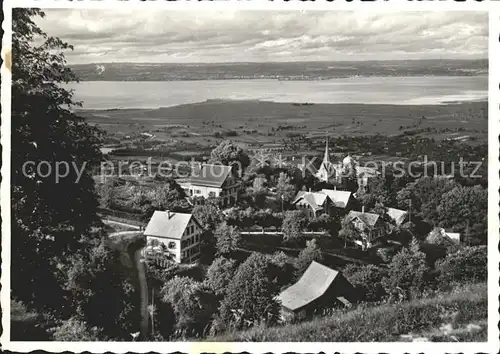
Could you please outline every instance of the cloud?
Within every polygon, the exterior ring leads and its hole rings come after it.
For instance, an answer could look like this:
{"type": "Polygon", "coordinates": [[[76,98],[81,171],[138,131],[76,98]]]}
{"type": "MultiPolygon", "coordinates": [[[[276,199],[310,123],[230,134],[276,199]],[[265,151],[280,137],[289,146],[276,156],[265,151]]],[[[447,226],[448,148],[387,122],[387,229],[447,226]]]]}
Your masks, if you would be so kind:
{"type": "Polygon", "coordinates": [[[59,37],[73,45],[75,50],[66,54],[69,63],[112,62],[205,62],[339,60],[372,60],[450,58],[487,58],[488,28],[488,17],[486,12],[430,12],[422,13],[412,12],[390,13],[349,12],[247,11],[164,11],[160,10],[54,9],[47,9],[45,18],[36,20],[40,27],[50,35],[59,37]]]}

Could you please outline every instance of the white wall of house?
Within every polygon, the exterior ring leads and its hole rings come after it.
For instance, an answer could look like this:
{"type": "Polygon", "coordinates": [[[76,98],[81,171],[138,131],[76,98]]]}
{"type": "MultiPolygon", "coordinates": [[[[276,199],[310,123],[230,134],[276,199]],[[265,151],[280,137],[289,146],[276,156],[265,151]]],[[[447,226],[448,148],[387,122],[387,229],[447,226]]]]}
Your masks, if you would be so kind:
{"type": "Polygon", "coordinates": [[[173,255],[174,259],[177,263],[187,263],[195,261],[200,257],[201,231],[202,231],[195,222],[191,219],[184,232],[181,239],[176,239],[165,237],[150,236],[146,235],[147,239],[150,240],[154,239],[165,244],[169,252],[173,255]]]}
{"type": "Polygon", "coordinates": [[[238,200],[238,196],[241,186],[239,183],[233,184],[228,184],[228,186],[223,186],[222,188],[210,187],[195,185],[188,183],[184,183],[180,185],[185,191],[186,195],[193,197],[202,197],[206,199],[212,196],[221,198],[221,201],[224,206],[234,204],[238,200]]]}

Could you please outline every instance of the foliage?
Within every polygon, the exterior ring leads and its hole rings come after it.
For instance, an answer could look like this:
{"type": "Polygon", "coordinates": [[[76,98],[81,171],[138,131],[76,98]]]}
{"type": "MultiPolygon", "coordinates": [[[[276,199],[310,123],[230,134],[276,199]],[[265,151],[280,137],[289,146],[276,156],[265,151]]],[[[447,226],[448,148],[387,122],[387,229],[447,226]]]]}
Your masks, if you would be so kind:
{"type": "Polygon", "coordinates": [[[369,265],[357,266],[353,264],[350,264],[345,267],[342,273],[346,278],[362,295],[361,300],[371,302],[380,301],[386,294],[382,284],[382,279],[387,275],[387,271],[385,270],[370,264],[369,265]]]}
{"type": "Polygon", "coordinates": [[[274,298],[278,293],[279,289],[278,285],[272,277],[271,264],[267,256],[257,253],[252,253],[238,268],[233,280],[229,285],[226,296],[221,304],[220,311],[221,320],[226,328],[241,328],[251,326],[257,323],[264,322],[270,324],[276,323],[279,310],[279,306],[274,298]]]}
{"type": "Polygon", "coordinates": [[[410,183],[397,193],[397,200],[399,207],[405,210],[411,210],[412,214],[417,216],[429,223],[435,225],[439,222],[439,213],[437,208],[441,201],[444,194],[456,187],[456,183],[453,181],[443,177],[422,177],[414,182],[410,183]]]}
{"type": "Polygon", "coordinates": [[[277,200],[286,204],[291,202],[295,196],[296,192],[295,186],[290,183],[290,179],[285,172],[281,172],[279,176],[276,188],[276,196],[277,200]]]}
{"type": "Polygon", "coordinates": [[[55,328],[53,333],[53,337],[55,341],[100,341],[104,340],[100,329],[96,327],[89,328],[84,321],[81,321],[75,318],[71,318],[66,320],[59,326],[55,328]]]}
{"type": "Polygon", "coordinates": [[[303,238],[302,231],[305,221],[304,214],[300,211],[286,211],[285,214],[282,225],[283,238],[284,242],[289,243],[296,244],[300,242],[303,238]]]}
{"type": "Polygon", "coordinates": [[[71,310],[62,287],[66,279],[57,268],[67,263],[69,255],[85,251],[87,242],[94,236],[88,231],[97,221],[97,200],[92,179],[89,172],[91,167],[99,162],[101,158],[99,147],[101,133],[99,129],[90,125],[71,111],[74,106],[71,93],[60,85],[76,79],[71,70],[66,67],[63,51],[72,47],[58,38],[47,36],[33,21],[33,17],[43,17],[44,13],[37,9],[15,8],[12,12],[12,94],[11,165],[12,245],[11,283],[12,295],[23,301],[29,308],[68,315],[71,310]],[[24,162],[38,164],[43,161],[51,166],[53,172],[45,178],[36,173],[36,165],[27,165],[23,172],[24,162]],[[57,166],[61,174],[68,173],[66,177],[61,177],[57,181],[54,171],[57,166]],[[43,44],[34,46],[34,40],[43,44]],[[80,177],[74,167],[82,173],[80,177]],[[60,199],[53,196],[65,196],[60,199]]]}
{"type": "Polygon", "coordinates": [[[71,294],[73,305],[77,310],[76,315],[90,327],[98,327],[106,337],[117,339],[129,339],[129,334],[138,330],[139,296],[136,290],[137,284],[135,277],[127,271],[120,259],[124,256],[113,250],[103,241],[99,246],[95,247],[88,255],[73,257],[71,266],[67,268],[68,280],[67,289],[71,294]],[[115,325],[118,321],[120,326],[115,325]]]}
{"type": "Polygon", "coordinates": [[[233,277],[236,270],[236,265],[235,261],[231,259],[227,259],[223,257],[220,257],[215,259],[208,269],[206,275],[205,284],[218,296],[224,296],[227,290],[227,288],[233,277]]]}
{"type": "Polygon", "coordinates": [[[347,216],[342,220],[341,224],[341,228],[338,235],[339,237],[340,238],[344,240],[344,245],[346,248],[347,244],[347,243],[351,243],[358,239],[359,237],[359,232],[355,227],[349,218],[347,216]]]}
{"type": "Polygon", "coordinates": [[[191,212],[194,216],[206,230],[214,231],[219,224],[223,222],[224,216],[218,204],[216,199],[209,198],[205,200],[205,203],[196,205],[191,212]]]}
{"type": "Polygon", "coordinates": [[[173,310],[175,315],[176,322],[175,326],[177,335],[183,336],[188,335],[201,335],[207,330],[207,326],[216,310],[217,303],[213,294],[210,290],[201,283],[197,282],[190,278],[177,276],[165,283],[162,290],[163,302],[169,303],[173,310]]]}
{"type": "Polygon", "coordinates": [[[241,173],[248,167],[250,163],[250,159],[247,153],[239,146],[235,144],[229,140],[225,140],[215,148],[211,153],[210,163],[219,163],[223,165],[232,165],[233,163],[237,163],[241,173]]]}
{"type": "Polygon", "coordinates": [[[315,318],[311,321],[292,325],[269,328],[256,327],[245,331],[229,332],[224,335],[209,339],[216,342],[229,341],[279,342],[284,341],[311,342],[315,341],[326,342],[402,342],[401,335],[412,333],[417,337],[421,337],[433,333],[438,335],[428,335],[428,340],[447,341],[457,340],[474,342],[487,340],[487,323],[488,310],[487,291],[485,283],[476,285],[468,286],[435,298],[421,299],[399,304],[384,304],[374,307],[361,306],[347,312],[336,312],[330,316],[315,318]],[[457,331],[454,338],[446,335],[439,328],[442,324],[452,322],[457,331]],[[482,330],[474,333],[464,330],[469,323],[481,323],[482,330]],[[450,319],[449,313],[456,313],[455,320],[450,319]]]}
{"type": "Polygon", "coordinates": [[[440,226],[448,230],[461,233],[467,244],[487,244],[487,211],[488,191],[480,186],[468,187],[457,186],[444,194],[437,208],[437,215],[436,219],[440,226]]]}
{"type": "Polygon", "coordinates": [[[215,232],[216,246],[216,251],[217,255],[228,255],[239,247],[241,243],[241,235],[239,231],[236,227],[230,226],[225,222],[222,222],[217,228],[215,232]]]}
{"type": "Polygon", "coordinates": [[[321,262],[323,260],[323,256],[321,251],[317,244],[315,239],[308,241],[306,247],[300,252],[295,264],[296,273],[296,277],[299,278],[305,271],[313,261],[321,262]]]}
{"type": "Polygon", "coordinates": [[[388,275],[383,280],[384,287],[387,293],[405,298],[410,298],[419,295],[429,283],[430,277],[430,270],[426,263],[426,257],[424,253],[419,250],[415,243],[409,248],[404,248],[394,256],[389,266],[388,275]]]}
{"type": "Polygon", "coordinates": [[[473,247],[465,247],[454,253],[448,255],[436,264],[436,269],[439,273],[438,280],[441,286],[446,287],[453,283],[478,282],[483,282],[487,280],[487,246],[475,246],[473,247]]]}

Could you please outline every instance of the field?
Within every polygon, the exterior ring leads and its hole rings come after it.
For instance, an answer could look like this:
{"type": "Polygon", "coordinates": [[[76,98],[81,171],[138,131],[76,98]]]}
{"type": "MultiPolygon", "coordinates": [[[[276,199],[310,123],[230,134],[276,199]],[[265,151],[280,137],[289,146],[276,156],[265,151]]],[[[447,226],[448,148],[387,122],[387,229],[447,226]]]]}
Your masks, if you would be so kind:
{"type": "Polygon", "coordinates": [[[245,147],[261,147],[276,148],[282,146],[284,142],[300,137],[305,139],[324,138],[325,134],[332,136],[362,136],[378,134],[393,136],[407,132],[436,139],[454,139],[475,140],[483,143],[487,141],[487,102],[452,103],[445,105],[409,106],[397,105],[329,104],[302,104],[253,101],[235,101],[211,100],[206,102],[155,109],[89,110],[78,112],[89,121],[101,127],[109,133],[108,143],[112,146],[122,146],[139,134],[144,133],[143,140],[150,140],[152,149],[156,144],[161,144],[166,151],[175,152],[179,157],[198,154],[215,146],[223,139],[229,139],[239,143],[245,147]]]}
{"type": "Polygon", "coordinates": [[[449,341],[487,341],[487,291],[486,284],[470,284],[456,289],[450,293],[442,294],[432,297],[399,304],[385,304],[378,306],[366,307],[362,306],[353,310],[341,311],[329,316],[298,324],[272,328],[256,327],[250,330],[230,333],[223,336],[210,338],[211,341],[302,341],[335,342],[374,341],[378,342],[423,340],[444,342],[449,341]]]}

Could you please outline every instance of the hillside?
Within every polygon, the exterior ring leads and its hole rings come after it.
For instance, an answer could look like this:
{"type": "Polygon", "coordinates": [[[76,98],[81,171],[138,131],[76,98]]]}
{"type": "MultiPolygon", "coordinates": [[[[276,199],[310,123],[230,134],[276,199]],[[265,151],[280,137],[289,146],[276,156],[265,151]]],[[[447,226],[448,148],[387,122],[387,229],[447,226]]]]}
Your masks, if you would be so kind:
{"type": "Polygon", "coordinates": [[[485,341],[487,337],[487,289],[486,284],[473,284],[466,286],[462,286],[449,293],[439,295],[434,297],[398,304],[385,304],[373,307],[359,307],[353,310],[342,312],[338,312],[332,315],[307,322],[281,327],[268,328],[258,327],[245,331],[234,332],[221,336],[210,338],[210,341],[303,341],[336,342],[373,341],[381,342],[388,341],[485,341]]]}

